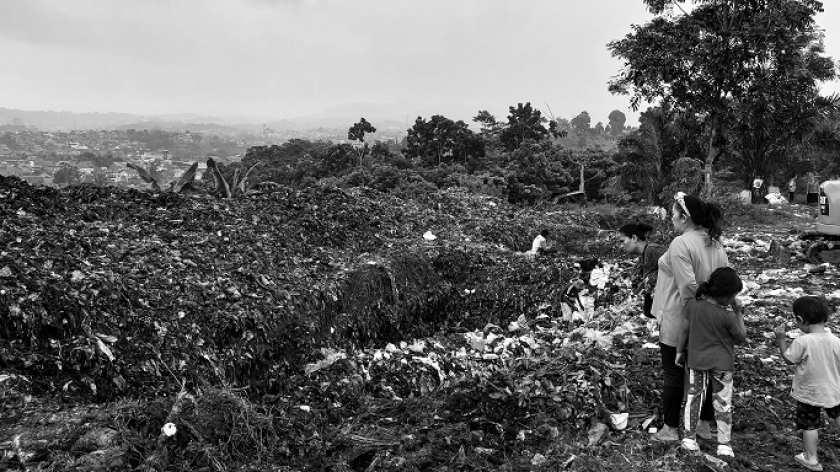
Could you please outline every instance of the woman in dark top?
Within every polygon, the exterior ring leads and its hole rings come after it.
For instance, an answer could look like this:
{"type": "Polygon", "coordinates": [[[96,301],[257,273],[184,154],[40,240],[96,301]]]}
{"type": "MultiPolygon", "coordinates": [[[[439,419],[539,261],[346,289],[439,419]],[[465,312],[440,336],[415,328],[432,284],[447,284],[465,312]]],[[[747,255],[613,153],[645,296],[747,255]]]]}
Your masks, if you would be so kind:
{"type": "Polygon", "coordinates": [[[633,285],[644,298],[644,316],[651,318],[655,317],[651,314],[652,298],[657,279],[658,269],[658,259],[667,251],[667,247],[647,242],[647,235],[653,230],[653,226],[643,223],[631,223],[623,226],[618,230],[622,238],[622,246],[627,253],[640,256],[634,270],[633,285]]]}

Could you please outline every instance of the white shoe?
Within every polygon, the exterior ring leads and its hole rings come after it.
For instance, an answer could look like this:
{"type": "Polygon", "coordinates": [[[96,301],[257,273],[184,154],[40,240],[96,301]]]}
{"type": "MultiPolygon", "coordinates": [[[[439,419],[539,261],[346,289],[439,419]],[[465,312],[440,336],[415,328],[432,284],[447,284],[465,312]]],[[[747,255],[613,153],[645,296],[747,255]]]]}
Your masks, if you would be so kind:
{"type": "Polygon", "coordinates": [[[734,458],[734,453],[731,447],[727,444],[720,444],[717,448],[717,455],[720,456],[734,458]]]}
{"type": "Polygon", "coordinates": [[[699,446],[696,440],[695,439],[687,438],[683,438],[682,441],[682,448],[688,451],[695,452],[700,450],[699,446]]]}

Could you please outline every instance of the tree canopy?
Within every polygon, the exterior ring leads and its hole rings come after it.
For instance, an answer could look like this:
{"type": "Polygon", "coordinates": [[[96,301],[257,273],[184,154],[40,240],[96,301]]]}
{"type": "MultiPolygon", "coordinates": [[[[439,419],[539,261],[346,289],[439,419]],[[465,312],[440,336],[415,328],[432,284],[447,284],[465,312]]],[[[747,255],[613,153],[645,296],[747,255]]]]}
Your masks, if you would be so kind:
{"type": "Polygon", "coordinates": [[[687,13],[679,5],[684,1],[644,0],[650,11],[658,16],[645,25],[637,26],[623,39],[611,42],[608,46],[614,56],[624,61],[624,67],[609,85],[610,92],[631,95],[631,106],[637,110],[642,101],[668,103],[679,110],[690,110],[704,114],[705,134],[708,138],[705,165],[707,191],[710,191],[712,166],[725,149],[723,133],[738,115],[756,112],[764,127],[769,116],[797,116],[808,113],[818,95],[817,82],[834,79],[835,73],[833,61],[823,55],[822,36],[814,21],[814,16],[822,10],[822,2],[815,0],[773,0],[755,1],[695,0],[696,7],[687,13]]]}
{"type": "Polygon", "coordinates": [[[361,142],[360,143],[364,142],[365,134],[372,133],[376,133],[376,128],[363,117],[348,130],[348,139],[361,142]]]}
{"type": "Polygon", "coordinates": [[[434,115],[427,121],[421,117],[416,118],[414,125],[407,131],[405,155],[411,158],[420,158],[426,165],[436,165],[446,162],[465,162],[468,158],[483,156],[484,152],[484,141],[472,131],[468,127],[462,120],[454,121],[441,115],[434,115]]]}
{"type": "Polygon", "coordinates": [[[510,106],[507,126],[501,132],[499,138],[506,149],[510,151],[515,149],[526,140],[530,140],[539,141],[548,135],[550,131],[542,124],[548,121],[546,120],[538,109],[533,108],[529,102],[524,104],[520,103],[515,107],[510,106]]]}

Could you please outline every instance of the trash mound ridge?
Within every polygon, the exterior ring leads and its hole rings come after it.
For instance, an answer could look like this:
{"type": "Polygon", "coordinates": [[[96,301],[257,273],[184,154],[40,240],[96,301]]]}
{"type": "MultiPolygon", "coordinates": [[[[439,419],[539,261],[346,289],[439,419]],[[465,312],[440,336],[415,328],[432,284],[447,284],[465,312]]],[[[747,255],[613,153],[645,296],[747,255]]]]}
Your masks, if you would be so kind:
{"type": "Polygon", "coordinates": [[[493,319],[536,310],[540,303],[557,296],[569,267],[562,253],[555,264],[534,263],[517,252],[528,248],[530,236],[547,223],[563,230],[569,250],[593,240],[598,231],[579,215],[527,213],[490,198],[458,192],[433,194],[421,201],[402,200],[367,189],[345,190],[321,187],[298,190],[286,188],[242,199],[220,200],[205,196],[81,186],[58,189],[32,186],[14,177],[0,178],[0,366],[31,378],[38,390],[88,394],[103,398],[157,394],[182,382],[241,385],[263,392],[283,390],[286,376],[299,370],[323,347],[350,347],[393,342],[432,332],[443,324],[462,324],[472,329],[493,319]],[[431,229],[440,238],[429,243],[418,236],[431,229]],[[504,226],[515,218],[518,227],[504,226]]]}

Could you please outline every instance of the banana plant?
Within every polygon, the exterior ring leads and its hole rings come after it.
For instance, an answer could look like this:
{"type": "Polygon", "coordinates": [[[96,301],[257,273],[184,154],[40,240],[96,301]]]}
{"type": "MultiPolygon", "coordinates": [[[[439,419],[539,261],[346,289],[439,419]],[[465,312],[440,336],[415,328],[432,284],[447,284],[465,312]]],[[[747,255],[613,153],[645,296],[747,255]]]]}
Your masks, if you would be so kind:
{"type": "MultiPolygon", "coordinates": [[[[170,182],[167,191],[174,193],[180,193],[186,186],[191,186],[194,180],[198,165],[195,161],[181,176],[177,182],[170,182]]],[[[152,175],[151,168],[147,170],[141,167],[131,163],[127,163],[126,167],[130,168],[138,172],[138,174],[143,181],[152,185],[152,190],[161,191],[161,186],[157,178],[152,175]]]]}
{"type": "Polygon", "coordinates": [[[235,169],[230,181],[226,181],[218,164],[212,158],[208,158],[207,163],[208,170],[211,171],[214,178],[215,188],[215,194],[223,198],[231,198],[236,196],[245,195],[251,187],[248,179],[252,171],[263,162],[259,161],[252,165],[243,175],[240,168],[235,169]]]}

